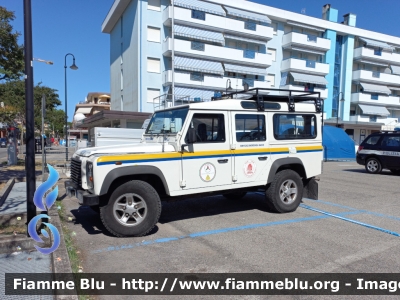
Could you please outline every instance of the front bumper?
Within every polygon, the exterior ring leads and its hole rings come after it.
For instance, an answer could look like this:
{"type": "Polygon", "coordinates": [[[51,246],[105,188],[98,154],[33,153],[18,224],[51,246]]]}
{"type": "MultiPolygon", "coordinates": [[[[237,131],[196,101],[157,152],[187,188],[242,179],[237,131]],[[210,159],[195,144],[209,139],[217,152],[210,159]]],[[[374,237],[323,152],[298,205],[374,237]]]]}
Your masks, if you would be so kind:
{"type": "Polygon", "coordinates": [[[99,205],[100,201],[100,199],[98,195],[94,195],[85,190],[84,190],[79,187],[71,180],[67,180],[64,184],[65,185],[66,195],[70,197],[75,197],[77,198],[80,205],[92,206],[99,205]]]}

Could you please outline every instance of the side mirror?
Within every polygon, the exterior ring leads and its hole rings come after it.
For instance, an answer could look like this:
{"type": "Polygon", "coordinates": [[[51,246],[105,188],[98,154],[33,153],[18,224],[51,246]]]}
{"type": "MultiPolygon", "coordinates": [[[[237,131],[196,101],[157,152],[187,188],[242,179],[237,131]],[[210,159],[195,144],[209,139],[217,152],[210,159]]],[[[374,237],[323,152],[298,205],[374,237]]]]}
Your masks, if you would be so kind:
{"type": "Polygon", "coordinates": [[[197,139],[196,135],[196,131],[195,128],[189,128],[188,131],[188,143],[191,144],[196,143],[197,139]]]}

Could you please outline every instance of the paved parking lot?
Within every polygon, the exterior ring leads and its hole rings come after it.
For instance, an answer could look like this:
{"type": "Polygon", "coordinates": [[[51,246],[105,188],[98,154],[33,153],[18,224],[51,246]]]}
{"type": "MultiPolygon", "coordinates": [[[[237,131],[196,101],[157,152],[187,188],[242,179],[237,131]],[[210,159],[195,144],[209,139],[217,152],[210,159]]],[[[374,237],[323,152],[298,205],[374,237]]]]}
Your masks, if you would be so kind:
{"type": "Polygon", "coordinates": [[[286,272],[348,272],[353,273],[398,272],[400,268],[400,200],[398,196],[400,177],[385,171],[379,175],[366,174],[363,167],[353,162],[330,162],[324,164],[324,171],[319,184],[319,201],[305,199],[297,211],[289,214],[277,214],[267,211],[264,205],[264,196],[256,193],[246,195],[242,200],[228,200],[219,196],[168,203],[164,203],[160,222],[150,235],[140,238],[116,238],[107,233],[101,223],[99,216],[88,207],[79,207],[76,201],[65,197],[64,202],[70,216],[75,219],[67,225],[76,233],[76,239],[83,257],[83,271],[92,273],[207,272],[257,272],[261,273],[286,272]]]}

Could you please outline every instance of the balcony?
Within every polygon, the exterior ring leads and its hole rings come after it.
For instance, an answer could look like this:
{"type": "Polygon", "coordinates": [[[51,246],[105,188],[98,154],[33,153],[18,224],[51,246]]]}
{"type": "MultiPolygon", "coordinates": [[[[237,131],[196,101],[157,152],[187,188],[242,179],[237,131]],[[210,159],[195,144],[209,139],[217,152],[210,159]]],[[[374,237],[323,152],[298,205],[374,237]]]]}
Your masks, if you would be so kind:
{"type": "Polygon", "coordinates": [[[371,126],[373,123],[377,123],[377,126],[379,126],[383,123],[385,125],[395,124],[398,122],[398,118],[392,118],[388,117],[388,118],[376,116],[362,115],[357,115],[353,116],[350,116],[350,119],[348,119],[352,122],[360,122],[371,123],[371,126]]]}
{"type": "Polygon", "coordinates": [[[303,34],[294,32],[290,32],[283,36],[282,45],[283,49],[290,49],[294,48],[297,50],[306,49],[314,51],[324,52],[320,54],[325,54],[325,52],[329,50],[331,46],[330,40],[312,35],[303,34]]]}
{"type": "MultiPolygon", "coordinates": [[[[229,78],[231,81],[231,87],[235,90],[242,90],[245,82],[248,83],[250,88],[270,88],[270,83],[266,81],[257,81],[253,79],[245,79],[222,77],[204,74],[196,76],[192,73],[186,72],[175,72],[175,84],[182,86],[188,87],[197,88],[216,90],[220,90],[225,91],[226,87],[226,83],[229,78]]],[[[172,84],[172,71],[168,70],[163,72],[163,85],[167,86],[172,84]]]]}
{"type": "Polygon", "coordinates": [[[351,102],[354,103],[365,103],[365,104],[369,103],[382,106],[396,106],[400,107],[400,97],[396,96],[390,96],[379,94],[380,95],[375,94],[359,93],[353,93],[351,96],[351,102]]]}
{"type": "Polygon", "coordinates": [[[377,49],[372,49],[363,47],[359,47],[359,48],[354,49],[354,60],[361,61],[369,62],[373,63],[382,64],[382,66],[387,66],[388,64],[399,65],[400,65],[400,54],[396,53],[381,51],[377,49]]]}
{"type": "MultiPolygon", "coordinates": [[[[307,92],[304,86],[296,85],[284,85],[286,86],[281,86],[278,88],[283,89],[288,89],[292,90],[301,91],[307,92]]],[[[328,89],[318,88],[314,88],[310,90],[307,91],[312,92],[320,92],[320,98],[322,99],[326,99],[328,96],[328,89]]],[[[288,95],[288,92],[281,91],[280,94],[283,95],[288,95]]]]}
{"type": "MultiPolygon", "coordinates": [[[[179,55],[215,61],[229,62],[232,63],[249,65],[264,68],[269,67],[272,63],[271,55],[262,53],[257,53],[253,51],[229,48],[184,40],[175,39],[175,55],[179,55]]],[[[163,43],[163,56],[171,56],[172,46],[172,38],[167,38],[163,43]]]]}
{"type": "MultiPolygon", "coordinates": [[[[215,15],[211,14],[206,14],[206,21],[192,18],[191,11],[192,10],[179,7],[174,7],[174,20],[175,24],[178,24],[196,27],[237,35],[249,38],[254,38],[260,40],[267,41],[273,38],[273,28],[265,26],[257,25],[255,29],[246,25],[246,22],[215,15]]],[[[170,6],[163,11],[163,22],[165,26],[171,26],[172,22],[172,7],[170,6]]]]}
{"type": "Polygon", "coordinates": [[[310,60],[306,60],[295,58],[290,58],[283,60],[281,64],[281,71],[284,72],[290,71],[304,73],[317,75],[321,75],[326,76],[329,72],[329,64],[322,63],[310,60]]]}
{"type": "Polygon", "coordinates": [[[359,81],[368,82],[376,84],[388,85],[393,86],[400,86],[400,76],[391,74],[375,72],[376,71],[360,70],[357,70],[353,71],[353,81],[359,81]]]}

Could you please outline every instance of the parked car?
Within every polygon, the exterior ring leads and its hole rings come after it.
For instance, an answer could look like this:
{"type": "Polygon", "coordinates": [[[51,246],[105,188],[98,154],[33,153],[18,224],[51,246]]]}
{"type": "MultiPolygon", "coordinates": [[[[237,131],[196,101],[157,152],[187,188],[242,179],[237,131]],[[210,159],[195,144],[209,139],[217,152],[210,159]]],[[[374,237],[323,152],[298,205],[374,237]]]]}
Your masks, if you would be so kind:
{"type": "Polygon", "coordinates": [[[385,131],[383,132],[375,133],[368,136],[359,146],[356,158],[358,164],[365,165],[365,168],[368,173],[376,174],[380,173],[384,169],[388,169],[395,174],[400,175],[400,131],[385,131]]]}
{"type": "Polygon", "coordinates": [[[4,148],[7,147],[7,138],[0,138],[0,148],[4,148]]]}

